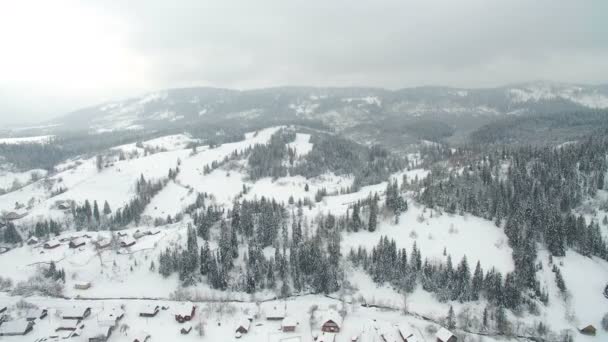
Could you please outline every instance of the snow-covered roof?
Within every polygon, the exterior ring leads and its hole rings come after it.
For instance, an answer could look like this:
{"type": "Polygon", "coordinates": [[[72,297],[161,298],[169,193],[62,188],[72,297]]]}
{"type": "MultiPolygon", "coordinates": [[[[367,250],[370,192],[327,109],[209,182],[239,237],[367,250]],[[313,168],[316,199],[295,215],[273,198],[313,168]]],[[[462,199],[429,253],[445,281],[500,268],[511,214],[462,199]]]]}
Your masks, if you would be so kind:
{"type": "Polygon", "coordinates": [[[61,244],[58,240],[54,239],[50,240],[45,243],[45,245],[52,246],[57,246],[61,244]]]}
{"type": "Polygon", "coordinates": [[[74,330],[82,325],[79,320],[69,319],[62,319],[58,322],[57,326],[57,330],[61,329],[63,330],[67,329],[74,330]]]}
{"type": "Polygon", "coordinates": [[[31,309],[27,310],[25,317],[28,319],[37,319],[41,317],[46,310],[47,309],[36,308],[35,309],[31,309]]]}
{"type": "MultiPolygon", "coordinates": [[[[84,316],[86,311],[91,308],[85,307],[71,307],[65,309],[61,311],[61,317],[80,317],[84,316]]],[[[84,284],[86,283],[81,283],[84,284]]]]}
{"type": "Polygon", "coordinates": [[[153,304],[148,304],[141,306],[139,310],[139,313],[150,314],[152,314],[156,312],[160,308],[159,305],[153,304]]]}
{"type": "Polygon", "coordinates": [[[283,327],[296,326],[297,324],[297,322],[295,318],[291,316],[286,316],[282,321],[281,326],[283,327]]]}
{"type": "Polygon", "coordinates": [[[174,310],[174,314],[178,315],[187,316],[191,315],[193,307],[193,304],[191,303],[183,303],[176,306],[175,306],[174,310]]]}
{"type": "Polygon", "coordinates": [[[443,327],[439,329],[440,330],[436,333],[436,337],[440,340],[446,342],[453,336],[454,336],[453,333],[443,327]]]}
{"type": "Polygon", "coordinates": [[[79,245],[84,244],[86,243],[85,239],[81,237],[78,237],[74,239],[70,242],[74,245],[79,245]]]}
{"type": "Polygon", "coordinates": [[[332,309],[329,310],[325,311],[322,315],[321,325],[322,325],[331,320],[332,321],[338,325],[340,328],[342,321],[341,317],[338,312],[332,309]]]}
{"type": "Polygon", "coordinates": [[[284,318],[286,313],[285,312],[285,307],[282,305],[274,305],[273,307],[269,308],[266,312],[266,317],[269,318],[284,318]]]}
{"type": "Polygon", "coordinates": [[[112,326],[103,325],[93,321],[94,322],[88,322],[85,327],[84,330],[84,335],[90,339],[93,338],[101,336],[108,336],[108,335],[112,328],[113,330],[112,326]]]}
{"type": "Polygon", "coordinates": [[[125,245],[131,245],[136,243],[136,241],[133,237],[127,236],[121,238],[121,243],[125,245]]]}
{"type": "Polygon", "coordinates": [[[402,338],[407,339],[408,342],[418,342],[419,340],[417,336],[414,332],[412,328],[410,326],[402,324],[400,324],[396,326],[402,338]]]}
{"type": "Polygon", "coordinates": [[[249,331],[251,322],[248,318],[244,317],[243,317],[239,319],[235,328],[235,330],[236,330],[242,327],[243,328],[247,331],[249,331]]]}
{"type": "Polygon", "coordinates": [[[97,318],[98,323],[102,326],[114,325],[117,321],[118,320],[124,316],[124,312],[122,309],[118,308],[107,308],[102,311],[98,313],[97,318]]]}
{"type": "Polygon", "coordinates": [[[20,320],[9,321],[5,322],[0,325],[0,332],[3,334],[20,334],[25,332],[33,323],[28,321],[24,319],[18,319],[20,320]]]}

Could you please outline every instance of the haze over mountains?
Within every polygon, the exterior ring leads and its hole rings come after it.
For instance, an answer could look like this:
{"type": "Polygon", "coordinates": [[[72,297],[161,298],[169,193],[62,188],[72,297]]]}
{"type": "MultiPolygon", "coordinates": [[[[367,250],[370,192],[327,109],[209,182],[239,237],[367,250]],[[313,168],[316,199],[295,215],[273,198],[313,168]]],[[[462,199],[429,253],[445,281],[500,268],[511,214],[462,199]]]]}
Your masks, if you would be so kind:
{"type": "Polygon", "coordinates": [[[583,85],[543,82],[531,82],[522,84],[482,89],[466,89],[442,87],[430,87],[408,88],[393,91],[379,88],[340,88],[282,87],[239,91],[235,90],[201,87],[163,90],[128,99],[119,100],[78,110],[51,121],[58,128],[81,129],[102,132],[117,130],[181,126],[204,121],[210,123],[233,119],[249,121],[275,121],[301,119],[318,121],[340,131],[384,119],[407,117],[430,117],[439,115],[484,117],[488,116],[538,114],[570,110],[597,109],[608,108],[608,85],[583,85]]]}

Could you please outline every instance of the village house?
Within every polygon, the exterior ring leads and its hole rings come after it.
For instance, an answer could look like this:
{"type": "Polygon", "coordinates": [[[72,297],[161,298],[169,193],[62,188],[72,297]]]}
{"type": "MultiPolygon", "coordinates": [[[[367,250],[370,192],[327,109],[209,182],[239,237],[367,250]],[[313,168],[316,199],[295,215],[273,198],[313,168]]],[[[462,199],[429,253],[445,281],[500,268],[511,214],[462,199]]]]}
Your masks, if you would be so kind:
{"type": "Polygon", "coordinates": [[[47,309],[41,308],[43,309],[38,308],[36,309],[31,309],[27,311],[25,316],[26,320],[31,321],[35,321],[40,319],[44,319],[48,314],[48,313],[47,309]]]}
{"type": "Polygon", "coordinates": [[[33,245],[38,243],[39,242],[38,238],[37,238],[33,236],[31,237],[27,240],[27,244],[29,245],[33,245]]]}
{"type": "Polygon", "coordinates": [[[269,320],[282,320],[285,318],[286,314],[286,310],[284,306],[278,305],[273,306],[273,307],[266,311],[266,319],[269,320]]]}
{"type": "Polygon", "coordinates": [[[133,342],[148,342],[150,339],[151,338],[149,334],[145,332],[141,331],[137,333],[136,333],[133,339],[133,342]]]}
{"type": "Polygon", "coordinates": [[[119,237],[124,237],[128,236],[128,233],[123,231],[118,231],[117,234],[119,237]]]}
{"type": "Polygon", "coordinates": [[[195,314],[196,308],[193,304],[189,303],[188,304],[184,304],[180,305],[176,308],[175,315],[175,320],[180,323],[185,323],[183,322],[189,321],[193,318],[195,314]]]}
{"type": "Polygon", "coordinates": [[[456,342],[457,340],[456,336],[450,331],[442,327],[439,330],[436,334],[436,341],[439,342],[456,342]]]}
{"type": "Polygon", "coordinates": [[[61,318],[65,319],[66,320],[82,320],[88,317],[91,313],[91,308],[89,307],[73,307],[65,309],[61,313],[61,318]]]}
{"type": "Polygon", "coordinates": [[[18,320],[3,322],[0,326],[0,336],[18,336],[25,335],[33,330],[34,322],[23,319],[18,320]]]}
{"type": "Polygon", "coordinates": [[[74,289],[81,290],[86,290],[90,289],[92,285],[91,282],[76,282],[74,285],[74,289]]]}
{"type": "Polygon", "coordinates": [[[156,305],[149,304],[142,307],[139,312],[139,316],[142,317],[155,317],[158,313],[160,310],[160,306],[156,305]]]}
{"type": "Polygon", "coordinates": [[[61,243],[57,240],[53,239],[46,242],[45,243],[43,246],[43,248],[48,249],[53,249],[59,247],[61,243]]]}
{"type": "Polygon", "coordinates": [[[136,242],[137,241],[133,238],[128,236],[126,236],[121,239],[120,244],[121,247],[125,248],[133,246],[136,242]]]}
{"type": "Polygon", "coordinates": [[[69,248],[78,248],[83,246],[87,243],[86,242],[83,238],[78,238],[71,240],[69,243],[69,248]]]}
{"type": "Polygon", "coordinates": [[[296,329],[296,327],[298,324],[294,317],[288,316],[282,320],[281,326],[281,330],[284,332],[294,332],[296,329]]]}
{"type": "Polygon", "coordinates": [[[592,325],[582,325],[584,326],[580,326],[578,329],[580,333],[585,335],[594,336],[596,335],[596,328],[592,325]]]}
{"type": "Polygon", "coordinates": [[[325,332],[329,332],[336,333],[340,331],[341,325],[342,320],[340,315],[334,310],[329,310],[322,316],[321,325],[321,331],[325,332]]]}

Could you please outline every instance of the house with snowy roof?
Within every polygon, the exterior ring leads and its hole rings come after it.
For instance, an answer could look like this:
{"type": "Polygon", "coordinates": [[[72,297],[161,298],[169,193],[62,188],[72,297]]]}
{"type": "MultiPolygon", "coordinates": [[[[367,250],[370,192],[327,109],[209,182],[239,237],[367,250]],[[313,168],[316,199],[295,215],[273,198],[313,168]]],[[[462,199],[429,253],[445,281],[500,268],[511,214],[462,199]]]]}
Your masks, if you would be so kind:
{"type": "Polygon", "coordinates": [[[34,322],[23,319],[18,320],[3,322],[0,326],[0,336],[20,336],[28,334],[29,332],[33,330],[34,322]]]}
{"type": "Polygon", "coordinates": [[[324,312],[322,316],[320,329],[324,332],[339,332],[342,324],[342,319],[338,312],[332,309],[331,309],[324,312]]]}
{"type": "Polygon", "coordinates": [[[450,331],[445,328],[441,327],[437,333],[436,334],[436,341],[439,342],[456,342],[457,340],[456,336],[450,331]]]}

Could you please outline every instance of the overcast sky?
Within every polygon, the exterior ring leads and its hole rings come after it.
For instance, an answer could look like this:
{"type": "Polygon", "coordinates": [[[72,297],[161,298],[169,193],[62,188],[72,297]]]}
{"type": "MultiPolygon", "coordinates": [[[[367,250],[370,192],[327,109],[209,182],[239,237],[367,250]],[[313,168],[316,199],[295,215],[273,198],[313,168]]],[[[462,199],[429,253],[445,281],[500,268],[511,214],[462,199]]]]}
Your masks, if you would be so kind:
{"type": "Polygon", "coordinates": [[[442,85],[462,87],[483,87],[539,79],[567,82],[608,83],[608,1],[452,0],[407,1],[403,0],[275,0],[185,0],[180,1],[160,0],[49,1],[7,0],[0,4],[0,123],[37,122],[86,106],[165,88],[200,85],[243,89],[283,85],[348,86],[352,85],[396,88],[426,85],[442,85]]]}

